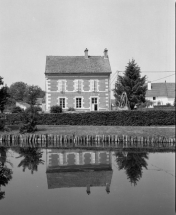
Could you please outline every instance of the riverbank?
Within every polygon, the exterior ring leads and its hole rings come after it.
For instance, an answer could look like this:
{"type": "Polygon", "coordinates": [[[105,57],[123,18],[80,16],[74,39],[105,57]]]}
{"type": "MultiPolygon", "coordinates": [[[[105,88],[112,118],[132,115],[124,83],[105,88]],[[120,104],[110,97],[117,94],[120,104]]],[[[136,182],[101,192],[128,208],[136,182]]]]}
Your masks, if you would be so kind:
{"type": "MultiPolygon", "coordinates": [[[[137,136],[141,136],[145,137],[152,136],[161,136],[174,138],[175,136],[175,126],[68,126],[64,125],[60,126],[48,125],[37,125],[38,131],[34,133],[37,134],[48,134],[69,135],[79,135],[77,136],[84,135],[117,135],[122,136],[120,135],[137,136]]],[[[0,132],[1,135],[5,133],[12,134],[19,134],[19,130],[13,130],[9,132],[0,132]]]]}

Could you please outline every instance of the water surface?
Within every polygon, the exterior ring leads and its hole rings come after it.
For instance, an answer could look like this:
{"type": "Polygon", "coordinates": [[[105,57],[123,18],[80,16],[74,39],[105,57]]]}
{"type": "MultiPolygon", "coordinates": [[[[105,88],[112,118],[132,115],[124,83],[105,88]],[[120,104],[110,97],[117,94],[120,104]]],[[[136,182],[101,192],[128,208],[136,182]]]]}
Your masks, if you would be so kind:
{"type": "Polygon", "coordinates": [[[26,148],[0,148],[0,161],[1,165],[0,178],[1,191],[0,192],[0,213],[4,215],[19,214],[32,215],[65,214],[69,215],[74,214],[102,214],[121,214],[119,215],[128,214],[151,214],[170,215],[175,214],[175,153],[171,152],[153,153],[148,153],[143,151],[139,152],[136,151],[128,152],[122,150],[111,152],[112,151],[74,150],[42,149],[26,148]]]}

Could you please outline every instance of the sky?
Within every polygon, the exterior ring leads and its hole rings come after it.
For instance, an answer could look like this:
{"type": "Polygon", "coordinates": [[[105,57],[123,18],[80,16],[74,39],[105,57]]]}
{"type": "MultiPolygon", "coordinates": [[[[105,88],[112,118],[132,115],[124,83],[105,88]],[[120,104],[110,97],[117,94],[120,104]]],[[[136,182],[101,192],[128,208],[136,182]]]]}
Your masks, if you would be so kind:
{"type": "MultiPolygon", "coordinates": [[[[141,75],[147,75],[147,80],[154,82],[175,82],[175,0],[0,0],[0,76],[4,77],[4,82],[9,86],[13,83],[20,81],[24,82],[30,85],[38,85],[45,91],[45,73],[46,56],[50,55],[55,56],[83,56],[86,47],[89,51],[89,55],[96,56],[103,56],[104,49],[107,48],[112,72],[111,79],[111,88],[113,89],[118,71],[124,71],[129,61],[134,60],[141,69],[141,75]]],[[[121,72],[118,74],[123,75],[121,72]]]]}

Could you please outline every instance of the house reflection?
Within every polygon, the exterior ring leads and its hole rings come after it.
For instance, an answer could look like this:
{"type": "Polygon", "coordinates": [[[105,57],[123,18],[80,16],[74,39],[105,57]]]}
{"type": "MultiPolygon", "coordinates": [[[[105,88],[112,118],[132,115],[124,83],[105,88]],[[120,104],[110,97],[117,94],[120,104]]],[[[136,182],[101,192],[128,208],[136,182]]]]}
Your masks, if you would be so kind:
{"type": "Polygon", "coordinates": [[[113,172],[112,169],[112,156],[111,152],[107,151],[97,151],[75,150],[68,150],[48,149],[46,153],[47,158],[46,161],[47,166],[46,173],[47,175],[48,189],[60,188],[73,187],[83,187],[87,188],[87,194],[90,194],[90,187],[105,187],[106,192],[109,193],[110,191],[110,186],[113,172]]]}

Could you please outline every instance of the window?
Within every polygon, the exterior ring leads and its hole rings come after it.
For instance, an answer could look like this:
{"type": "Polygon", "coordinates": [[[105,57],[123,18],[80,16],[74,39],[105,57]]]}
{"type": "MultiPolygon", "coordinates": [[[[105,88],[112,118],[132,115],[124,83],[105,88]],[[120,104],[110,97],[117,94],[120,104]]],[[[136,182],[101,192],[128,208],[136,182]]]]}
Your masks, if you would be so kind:
{"type": "Polygon", "coordinates": [[[64,93],[66,89],[66,81],[64,80],[59,80],[58,84],[59,82],[59,87],[58,85],[59,89],[59,93],[60,92],[64,93]]]}
{"type": "Polygon", "coordinates": [[[81,108],[82,106],[82,98],[76,98],[76,108],[81,108]]]}
{"type": "Polygon", "coordinates": [[[82,80],[75,80],[75,91],[80,92],[82,91],[82,80]]]}
{"type": "Polygon", "coordinates": [[[65,98],[61,98],[60,97],[59,102],[60,107],[65,108],[65,98]]]}
{"type": "Polygon", "coordinates": [[[156,97],[153,97],[153,100],[156,100],[156,97]]]}
{"type": "Polygon", "coordinates": [[[90,84],[91,88],[92,93],[93,92],[97,92],[98,90],[98,80],[91,80],[91,86],[90,84]]]}

